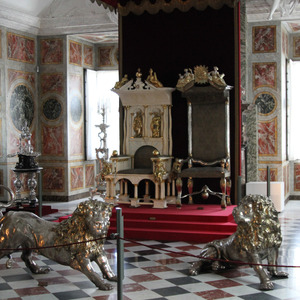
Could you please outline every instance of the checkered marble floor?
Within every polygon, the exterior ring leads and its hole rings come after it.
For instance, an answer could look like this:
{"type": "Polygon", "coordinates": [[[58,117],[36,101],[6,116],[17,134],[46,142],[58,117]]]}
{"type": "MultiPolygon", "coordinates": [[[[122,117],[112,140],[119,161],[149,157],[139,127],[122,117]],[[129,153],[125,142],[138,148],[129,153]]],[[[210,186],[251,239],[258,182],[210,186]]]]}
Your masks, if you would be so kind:
{"type": "MultiPolygon", "coordinates": [[[[133,242],[125,241],[124,261],[125,269],[125,277],[123,281],[123,300],[137,300],[188,299],[256,299],[273,300],[277,299],[288,300],[300,299],[300,268],[280,268],[289,273],[289,279],[273,279],[275,288],[271,291],[259,291],[259,279],[253,270],[247,266],[237,268],[216,273],[209,271],[193,277],[188,275],[188,269],[191,262],[198,260],[193,256],[198,255],[204,244],[191,244],[184,242],[139,241],[139,244],[133,242]],[[177,254],[173,252],[185,252],[187,255],[177,254]]],[[[50,273],[43,275],[35,275],[30,272],[20,258],[20,253],[14,253],[14,263],[12,269],[6,269],[6,258],[0,259],[0,299],[37,299],[41,300],[64,299],[82,299],[112,300],[117,299],[117,284],[113,283],[114,289],[110,291],[102,291],[98,289],[89,281],[85,275],[66,266],[60,265],[42,256],[36,256],[36,262],[42,266],[49,266],[51,269],[50,273]]],[[[300,266],[300,257],[299,253],[300,243],[300,201],[290,201],[285,208],[284,212],[280,213],[280,219],[282,226],[283,242],[280,249],[279,260],[280,265],[300,266]]],[[[116,273],[116,240],[107,240],[105,246],[108,258],[112,267],[116,273]]],[[[56,219],[60,215],[68,214],[73,211],[73,207],[69,207],[62,204],[52,205],[53,209],[59,207],[59,213],[45,217],[48,219],[56,219]]],[[[96,265],[95,269],[99,270],[96,265]]],[[[77,205],[74,201],[73,205],[77,205]]]]}

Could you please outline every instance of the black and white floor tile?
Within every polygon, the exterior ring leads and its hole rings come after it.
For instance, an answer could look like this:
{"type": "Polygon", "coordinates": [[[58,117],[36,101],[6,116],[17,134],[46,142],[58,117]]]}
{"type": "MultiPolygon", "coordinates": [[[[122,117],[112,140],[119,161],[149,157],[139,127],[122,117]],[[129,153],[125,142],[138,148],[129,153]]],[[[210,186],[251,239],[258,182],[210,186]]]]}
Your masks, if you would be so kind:
{"type": "MultiPolygon", "coordinates": [[[[279,216],[282,225],[283,242],[280,250],[279,265],[294,266],[281,268],[289,273],[289,279],[274,279],[274,290],[268,291],[259,291],[259,279],[253,270],[247,266],[215,273],[211,271],[192,277],[187,274],[190,263],[196,260],[195,256],[199,253],[204,244],[191,244],[183,242],[141,241],[137,243],[130,241],[125,241],[124,261],[125,269],[125,276],[123,282],[123,300],[161,300],[204,299],[208,300],[219,299],[291,300],[300,299],[300,201],[289,201],[284,210],[279,216]],[[179,255],[173,252],[182,252],[179,255]]],[[[15,253],[13,266],[10,270],[6,268],[6,258],[0,259],[0,299],[22,300],[30,300],[79,299],[114,300],[118,299],[117,292],[117,284],[113,283],[114,289],[110,291],[103,291],[96,288],[85,275],[68,267],[56,263],[42,256],[36,256],[36,261],[39,265],[51,267],[50,273],[42,275],[35,275],[30,272],[20,258],[20,253],[15,253]]],[[[72,212],[79,201],[69,204],[51,203],[52,208],[58,208],[59,212],[45,217],[45,219],[54,220],[61,216],[72,212]]],[[[105,247],[111,266],[116,271],[117,259],[116,240],[107,240],[105,247]]]]}

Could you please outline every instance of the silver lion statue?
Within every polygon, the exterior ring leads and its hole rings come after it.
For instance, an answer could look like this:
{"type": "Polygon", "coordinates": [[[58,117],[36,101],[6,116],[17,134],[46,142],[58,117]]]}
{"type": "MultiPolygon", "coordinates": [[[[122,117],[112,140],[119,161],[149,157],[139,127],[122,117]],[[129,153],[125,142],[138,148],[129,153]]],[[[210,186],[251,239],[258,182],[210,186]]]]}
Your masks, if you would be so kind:
{"type": "Polygon", "coordinates": [[[267,197],[259,195],[248,195],[243,198],[238,206],[233,211],[234,219],[238,226],[236,232],[227,238],[222,240],[218,240],[208,243],[201,251],[200,256],[200,260],[192,264],[189,271],[190,275],[195,275],[199,274],[204,266],[211,265],[212,270],[216,271],[228,267],[236,266],[236,264],[230,263],[230,261],[241,262],[251,265],[259,277],[260,281],[260,289],[265,290],[272,290],[274,286],[271,280],[271,276],[284,278],[288,277],[288,273],[278,271],[276,266],[277,264],[278,251],[282,241],[281,230],[277,212],[271,200],[267,197]],[[267,259],[269,267],[266,270],[261,264],[264,259],[267,259]]]}
{"type": "MultiPolygon", "coordinates": [[[[74,269],[81,271],[84,274],[101,290],[109,290],[114,287],[110,284],[105,282],[94,269],[91,262],[94,261],[99,267],[103,274],[104,278],[110,281],[117,281],[117,277],[112,270],[109,264],[104,248],[105,239],[109,228],[113,205],[97,200],[87,200],[79,204],[71,217],[59,223],[47,221],[30,212],[18,212],[10,211],[3,216],[0,213],[0,259],[7,256],[11,259],[11,254],[21,247],[22,253],[21,258],[32,272],[36,274],[44,274],[50,271],[50,267],[39,267],[31,256],[33,251],[63,265],[67,265],[74,269]]],[[[13,203],[13,193],[6,188],[9,192],[11,198],[8,203],[13,203]]]]}

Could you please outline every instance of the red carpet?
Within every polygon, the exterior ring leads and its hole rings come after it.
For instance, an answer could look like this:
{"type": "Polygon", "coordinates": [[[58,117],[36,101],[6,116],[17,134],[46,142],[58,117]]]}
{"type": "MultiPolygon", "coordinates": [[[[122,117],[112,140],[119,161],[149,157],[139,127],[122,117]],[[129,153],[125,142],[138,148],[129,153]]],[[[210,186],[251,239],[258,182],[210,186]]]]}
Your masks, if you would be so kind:
{"type": "MultiPolygon", "coordinates": [[[[184,205],[179,209],[174,205],[170,205],[165,209],[155,209],[145,206],[134,208],[124,205],[117,206],[122,209],[122,214],[124,217],[124,238],[136,240],[180,241],[199,243],[205,243],[213,240],[226,238],[236,231],[236,225],[233,219],[232,211],[235,206],[228,206],[226,210],[222,210],[219,205],[201,205],[184,205]],[[197,209],[200,207],[204,209],[197,209]]],[[[113,213],[110,220],[111,224],[108,236],[112,233],[116,233],[116,212],[114,207],[113,213]]],[[[62,221],[65,217],[59,219],[62,221]]]]}

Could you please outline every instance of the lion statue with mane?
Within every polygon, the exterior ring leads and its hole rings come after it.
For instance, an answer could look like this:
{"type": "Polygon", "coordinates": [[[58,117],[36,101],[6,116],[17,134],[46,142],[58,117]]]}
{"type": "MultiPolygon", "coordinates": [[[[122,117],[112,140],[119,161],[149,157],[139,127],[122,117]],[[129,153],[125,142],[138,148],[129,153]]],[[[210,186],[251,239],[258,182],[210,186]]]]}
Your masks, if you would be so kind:
{"type": "Polygon", "coordinates": [[[240,203],[233,211],[233,217],[238,226],[236,232],[227,238],[222,240],[218,240],[208,243],[201,251],[199,256],[200,260],[192,264],[189,271],[190,275],[198,275],[203,267],[211,266],[212,270],[217,271],[229,267],[236,266],[238,262],[246,263],[253,267],[260,279],[260,289],[265,290],[272,290],[274,286],[271,280],[271,276],[285,278],[289,275],[285,272],[279,272],[276,267],[277,263],[278,251],[282,241],[281,230],[277,212],[271,200],[267,197],[260,195],[247,195],[242,199],[240,203]],[[263,268],[262,263],[264,259],[267,259],[269,265],[267,270],[263,268]]]}
{"type": "MultiPolygon", "coordinates": [[[[105,239],[109,228],[113,205],[100,201],[91,199],[80,203],[74,212],[71,217],[59,223],[55,222],[47,221],[30,212],[21,212],[9,211],[4,216],[0,216],[0,259],[5,256],[11,258],[11,254],[16,251],[22,250],[21,258],[32,273],[39,274],[44,274],[50,271],[50,267],[39,267],[31,256],[33,251],[63,265],[67,265],[83,273],[101,290],[109,290],[114,287],[110,284],[106,283],[94,269],[91,262],[94,261],[99,267],[103,274],[104,278],[110,281],[117,281],[117,277],[113,272],[109,264],[104,248],[105,239]]],[[[11,198],[13,197],[13,193],[9,191],[11,198]]],[[[13,200],[9,202],[12,204],[13,200]]]]}

